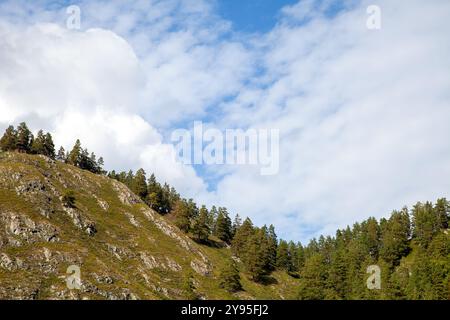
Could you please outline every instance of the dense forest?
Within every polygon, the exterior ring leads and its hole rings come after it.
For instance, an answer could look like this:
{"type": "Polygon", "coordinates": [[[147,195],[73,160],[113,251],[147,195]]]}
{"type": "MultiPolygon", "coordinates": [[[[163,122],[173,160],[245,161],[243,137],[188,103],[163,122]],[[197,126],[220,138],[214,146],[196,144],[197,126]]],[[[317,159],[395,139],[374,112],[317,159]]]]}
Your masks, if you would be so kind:
{"type": "Polygon", "coordinates": [[[0,141],[0,151],[8,151],[38,154],[99,174],[106,175],[125,184],[150,207],[173,221],[178,228],[189,235],[196,241],[206,246],[230,246],[233,257],[221,273],[221,285],[231,292],[241,290],[238,265],[242,265],[246,274],[255,282],[270,284],[272,271],[284,270],[292,276],[301,279],[298,294],[298,299],[450,299],[450,203],[445,199],[438,199],[434,204],[430,202],[419,202],[410,209],[406,208],[393,212],[388,219],[370,218],[345,229],[337,231],[334,237],[324,236],[312,240],[305,246],[298,242],[288,241],[277,238],[274,226],[255,227],[249,217],[243,220],[238,214],[232,219],[226,208],[199,206],[191,199],[182,198],[175,189],[166,183],[160,184],[153,173],[148,177],[143,169],[125,172],[105,172],[103,159],[83,148],[78,139],[71,151],[67,152],[62,147],[56,152],[51,134],[40,131],[34,136],[24,122],[16,128],[9,126],[0,141]],[[381,289],[368,289],[366,282],[370,275],[366,269],[373,264],[381,269],[381,289]]]}

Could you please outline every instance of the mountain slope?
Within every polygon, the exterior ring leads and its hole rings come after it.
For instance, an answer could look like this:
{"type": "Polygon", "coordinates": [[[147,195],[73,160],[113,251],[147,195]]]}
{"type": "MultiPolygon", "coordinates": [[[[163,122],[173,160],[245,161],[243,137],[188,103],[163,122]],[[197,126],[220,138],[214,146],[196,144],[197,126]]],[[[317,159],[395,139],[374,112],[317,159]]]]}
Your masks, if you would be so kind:
{"type": "Polygon", "coordinates": [[[298,281],[281,272],[274,272],[271,285],[254,284],[241,274],[244,290],[233,295],[218,287],[218,273],[224,262],[230,258],[230,251],[227,247],[215,248],[199,245],[181,232],[167,220],[150,209],[124,185],[119,182],[44,157],[14,153],[0,153],[0,299],[182,299],[187,297],[182,284],[192,277],[196,293],[202,299],[279,299],[295,297],[298,281]],[[69,290],[66,284],[67,268],[73,265],[80,267],[82,284],[80,290],[69,290]],[[75,197],[74,208],[63,204],[68,190],[72,190],[75,197]]]}

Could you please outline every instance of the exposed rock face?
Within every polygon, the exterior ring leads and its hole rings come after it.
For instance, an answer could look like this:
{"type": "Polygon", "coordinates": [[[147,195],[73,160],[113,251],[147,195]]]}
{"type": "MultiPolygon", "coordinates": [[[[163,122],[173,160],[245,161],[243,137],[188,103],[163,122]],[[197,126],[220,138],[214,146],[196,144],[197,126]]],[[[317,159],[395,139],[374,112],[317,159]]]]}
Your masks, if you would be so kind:
{"type": "Polygon", "coordinates": [[[107,249],[114,257],[120,261],[123,261],[127,259],[132,259],[135,255],[131,250],[124,248],[111,244],[108,243],[107,245],[106,243],[107,249]]]}
{"type": "Polygon", "coordinates": [[[184,237],[180,235],[180,231],[176,227],[171,225],[166,221],[159,216],[153,210],[149,209],[143,209],[143,212],[147,219],[152,222],[165,234],[175,240],[185,249],[191,252],[198,251],[193,248],[192,244],[184,237]]]}
{"type": "Polygon", "coordinates": [[[142,203],[142,201],[139,197],[134,194],[124,185],[119,182],[114,180],[113,182],[112,180],[113,186],[118,195],[118,197],[123,204],[128,205],[132,205],[142,203]]]}
{"type": "Polygon", "coordinates": [[[108,211],[110,207],[108,203],[108,202],[105,201],[101,199],[94,194],[93,196],[97,201],[98,205],[105,211],[108,211]]]}
{"type": "Polygon", "coordinates": [[[128,218],[131,224],[134,226],[138,228],[142,226],[141,225],[136,219],[135,216],[128,212],[125,212],[125,214],[128,218]]]}
{"type": "Polygon", "coordinates": [[[95,223],[91,221],[81,214],[81,212],[75,208],[73,208],[63,207],[68,216],[72,219],[73,224],[81,230],[87,233],[88,235],[93,236],[97,231],[95,225],[95,223]]]}
{"type": "Polygon", "coordinates": [[[173,260],[168,257],[165,257],[165,259],[161,259],[155,258],[155,257],[144,252],[140,252],[140,258],[142,261],[145,267],[149,269],[153,269],[158,268],[164,270],[169,270],[174,272],[178,272],[182,270],[182,268],[177,262],[173,260]]]}
{"type": "Polygon", "coordinates": [[[0,267],[9,271],[14,271],[23,267],[23,262],[22,260],[9,257],[7,254],[3,253],[0,256],[0,267]]]}
{"type": "Polygon", "coordinates": [[[190,265],[194,271],[203,276],[207,276],[210,275],[211,271],[211,267],[206,263],[202,261],[196,259],[196,260],[191,261],[191,263],[190,265]]]}
{"type": "Polygon", "coordinates": [[[0,220],[1,224],[5,227],[6,234],[11,236],[15,236],[27,243],[33,243],[38,241],[55,242],[59,241],[58,234],[58,230],[53,226],[49,223],[44,222],[38,223],[23,215],[18,214],[9,212],[0,212],[0,220]]]}
{"type": "Polygon", "coordinates": [[[39,289],[35,287],[31,286],[25,286],[19,285],[21,286],[10,286],[0,287],[0,299],[3,300],[7,299],[20,300],[33,300],[37,299],[39,293],[39,289]]]}

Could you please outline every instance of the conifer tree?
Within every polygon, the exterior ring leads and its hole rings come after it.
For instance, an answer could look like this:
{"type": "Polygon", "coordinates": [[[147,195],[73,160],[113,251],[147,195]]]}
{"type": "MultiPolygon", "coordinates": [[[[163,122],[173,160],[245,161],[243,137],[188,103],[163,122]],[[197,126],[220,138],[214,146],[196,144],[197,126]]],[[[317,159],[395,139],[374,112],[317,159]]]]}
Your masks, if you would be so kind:
{"type": "Polygon", "coordinates": [[[385,221],[382,221],[382,240],[380,252],[380,256],[388,263],[393,266],[398,264],[401,257],[406,256],[410,249],[409,245],[410,233],[410,224],[408,211],[405,207],[403,210],[393,212],[389,220],[385,221]]]}
{"type": "Polygon", "coordinates": [[[65,149],[61,146],[57,154],[56,158],[58,161],[65,162],[67,158],[66,157],[66,153],[65,149]]]}
{"type": "Polygon", "coordinates": [[[225,264],[223,268],[221,269],[219,277],[219,286],[229,292],[236,292],[242,289],[242,284],[241,286],[239,271],[235,261],[233,259],[229,259],[225,264]]]}
{"type": "Polygon", "coordinates": [[[248,273],[253,281],[258,282],[262,280],[264,276],[268,274],[267,265],[268,265],[267,258],[268,258],[264,251],[263,246],[264,241],[265,237],[262,230],[258,229],[253,235],[249,237],[245,246],[245,253],[242,258],[242,260],[248,273]]]}
{"type": "Polygon", "coordinates": [[[31,151],[31,145],[34,138],[31,132],[28,128],[26,124],[27,123],[21,122],[23,123],[20,123],[17,129],[17,133],[16,148],[19,152],[22,152],[27,153],[31,151]]]}
{"type": "Polygon", "coordinates": [[[412,221],[413,225],[413,237],[418,244],[424,248],[427,248],[433,237],[438,233],[440,229],[440,225],[439,216],[435,212],[433,206],[429,201],[424,204],[419,202],[414,206],[412,211],[413,219],[412,221]]]}
{"type": "Polygon", "coordinates": [[[307,259],[301,275],[301,279],[298,298],[301,300],[321,300],[325,298],[325,292],[327,276],[326,269],[324,261],[324,257],[320,254],[315,254],[307,259]]]}
{"type": "Polygon", "coordinates": [[[239,229],[242,224],[242,221],[239,215],[240,214],[236,214],[232,225],[232,229],[231,233],[233,238],[236,233],[237,229],[239,229]]]}
{"type": "Polygon", "coordinates": [[[274,271],[276,269],[277,261],[278,241],[274,226],[270,224],[268,231],[268,244],[269,264],[268,268],[270,271],[274,271]]]}
{"type": "Polygon", "coordinates": [[[81,143],[79,139],[77,139],[75,144],[68,156],[67,161],[70,164],[75,166],[79,166],[81,158],[82,152],[81,143]]]}
{"type": "Polygon", "coordinates": [[[217,210],[216,206],[213,205],[211,208],[211,210],[209,212],[208,224],[210,229],[213,234],[215,234],[215,228],[218,214],[218,210],[217,210]]]}
{"type": "Polygon", "coordinates": [[[52,159],[55,159],[55,147],[52,136],[50,133],[46,133],[44,137],[43,144],[43,155],[44,155],[52,159]]]}
{"type": "Polygon", "coordinates": [[[191,211],[189,207],[187,202],[184,200],[179,200],[175,205],[174,209],[173,210],[173,214],[175,217],[175,223],[178,228],[184,232],[187,233],[190,231],[191,227],[190,222],[191,224],[191,217],[192,219],[191,211]]]}
{"type": "Polygon", "coordinates": [[[45,151],[44,148],[45,139],[44,134],[42,130],[39,130],[37,135],[33,141],[31,148],[31,153],[36,154],[44,154],[45,151]]]}
{"type": "Polygon", "coordinates": [[[299,241],[296,246],[297,250],[297,268],[298,272],[299,270],[300,272],[303,267],[305,262],[305,254],[303,246],[299,241]]]}
{"type": "Polygon", "coordinates": [[[197,239],[198,240],[202,242],[206,242],[208,240],[210,232],[208,225],[208,212],[207,207],[203,205],[199,211],[198,215],[195,219],[193,223],[192,229],[192,233],[197,239]]]}
{"type": "Polygon", "coordinates": [[[131,190],[143,200],[147,198],[148,192],[147,186],[146,175],[145,171],[141,168],[136,173],[133,178],[133,180],[131,186],[131,190]]]}
{"type": "Polygon", "coordinates": [[[440,198],[442,199],[438,199],[434,207],[434,211],[437,216],[438,223],[439,227],[439,229],[445,229],[449,228],[450,214],[450,203],[444,198],[440,198]]]}
{"type": "Polygon", "coordinates": [[[232,241],[232,253],[236,256],[240,258],[242,258],[245,253],[245,245],[247,241],[254,233],[254,229],[252,221],[248,218],[246,218],[241,227],[237,229],[236,233],[232,241]]]}
{"type": "Polygon", "coordinates": [[[218,213],[218,215],[215,228],[215,235],[221,240],[227,243],[230,243],[232,236],[231,230],[232,226],[231,219],[230,219],[227,211],[226,208],[219,208],[218,213]]]}
{"type": "Polygon", "coordinates": [[[16,149],[17,143],[17,132],[13,126],[9,126],[0,140],[0,149],[3,151],[13,151],[16,149]]]}
{"type": "Polygon", "coordinates": [[[291,263],[292,263],[289,251],[288,243],[281,239],[278,246],[276,262],[277,260],[277,267],[280,269],[288,271],[291,270],[292,266],[291,263]]]}
{"type": "Polygon", "coordinates": [[[152,173],[148,180],[148,191],[147,202],[151,208],[159,212],[160,213],[162,213],[162,190],[161,186],[157,181],[155,175],[152,173]]]}
{"type": "Polygon", "coordinates": [[[298,262],[298,249],[296,244],[292,241],[291,240],[288,244],[288,248],[290,259],[290,269],[287,271],[295,273],[299,271],[298,262]]]}

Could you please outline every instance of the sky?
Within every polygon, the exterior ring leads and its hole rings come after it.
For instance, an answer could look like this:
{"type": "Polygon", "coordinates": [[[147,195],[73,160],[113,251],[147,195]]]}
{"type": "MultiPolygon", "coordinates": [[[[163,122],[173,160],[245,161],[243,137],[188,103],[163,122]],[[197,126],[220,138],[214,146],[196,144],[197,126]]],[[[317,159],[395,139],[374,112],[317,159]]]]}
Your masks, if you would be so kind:
{"type": "Polygon", "coordinates": [[[176,187],[183,196],[193,198],[200,204],[226,206],[233,215],[250,216],[256,225],[275,224],[279,237],[305,242],[321,234],[333,235],[336,230],[371,217],[387,217],[392,210],[421,201],[449,198],[450,164],[450,58],[450,2],[445,0],[376,0],[224,1],[216,0],[86,1],[69,2],[0,0],[0,130],[25,120],[34,131],[41,128],[52,133],[56,144],[70,149],[78,137],[88,149],[104,157],[107,169],[124,170],[141,168],[176,187]],[[280,166],[277,175],[263,176],[257,166],[215,165],[184,165],[174,159],[175,147],[169,137],[175,129],[192,129],[194,121],[202,121],[205,127],[219,129],[277,129],[280,133],[280,166]],[[68,5],[80,7],[80,29],[67,28],[68,5]],[[367,27],[371,4],[380,9],[380,28],[375,30],[367,27]]]}

